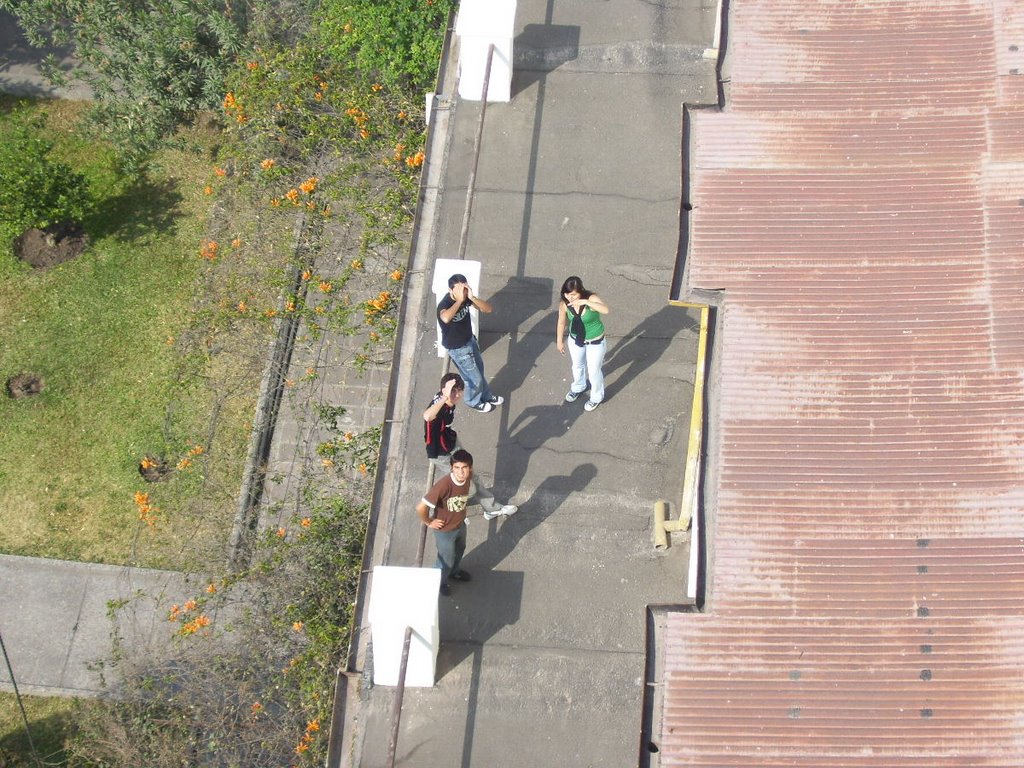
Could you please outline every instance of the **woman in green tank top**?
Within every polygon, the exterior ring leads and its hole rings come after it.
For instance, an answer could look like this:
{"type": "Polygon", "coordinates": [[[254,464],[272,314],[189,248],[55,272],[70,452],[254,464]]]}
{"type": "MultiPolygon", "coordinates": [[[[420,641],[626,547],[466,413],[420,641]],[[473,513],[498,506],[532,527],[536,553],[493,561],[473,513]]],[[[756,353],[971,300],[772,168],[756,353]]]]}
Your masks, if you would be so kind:
{"type": "Polygon", "coordinates": [[[590,397],[585,406],[585,411],[593,411],[604,400],[604,381],[602,367],[607,348],[603,318],[609,311],[607,304],[594,293],[586,289],[579,276],[571,276],[563,283],[557,308],[556,346],[561,354],[565,354],[567,329],[573,381],[570,390],[565,396],[565,402],[575,402],[586,389],[588,377],[590,384],[590,397]]]}

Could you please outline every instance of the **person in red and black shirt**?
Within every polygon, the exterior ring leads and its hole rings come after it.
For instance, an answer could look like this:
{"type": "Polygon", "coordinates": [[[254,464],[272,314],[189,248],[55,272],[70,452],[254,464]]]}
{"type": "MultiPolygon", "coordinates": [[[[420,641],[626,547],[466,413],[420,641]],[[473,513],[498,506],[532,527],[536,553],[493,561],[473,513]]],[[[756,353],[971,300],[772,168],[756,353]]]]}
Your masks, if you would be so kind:
{"type": "Polygon", "coordinates": [[[454,410],[457,403],[462,399],[465,389],[464,381],[458,373],[448,373],[442,377],[439,391],[434,397],[423,415],[425,424],[424,433],[427,457],[434,460],[440,456],[447,462],[449,456],[456,448],[457,434],[451,426],[454,420],[454,410]]]}
{"type": "MultiPolygon", "coordinates": [[[[448,373],[441,378],[440,389],[435,395],[427,409],[423,412],[425,445],[428,458],[438,472],[445,473],[449,472],[452,455],[461,448],[458,442],[457,434],[453,427],[455,407],[464,395],[465,385],[461,375],[454,373],[448,373]]],[[[492,492],[474,477],[471,481],[470,497],[474,497],[483,509],[485,519],[489,520],[499,516],[509,516],[519,510],[514,504],[501,505],[496,502],[492,492]]]]}

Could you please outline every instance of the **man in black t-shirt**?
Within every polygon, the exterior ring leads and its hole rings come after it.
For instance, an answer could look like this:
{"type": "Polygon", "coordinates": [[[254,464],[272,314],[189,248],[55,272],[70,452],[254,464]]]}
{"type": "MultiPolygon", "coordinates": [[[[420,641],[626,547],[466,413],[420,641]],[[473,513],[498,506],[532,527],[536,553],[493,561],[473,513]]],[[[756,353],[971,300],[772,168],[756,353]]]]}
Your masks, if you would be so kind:
{"type": "Polygon", "coordinates": [[[466,383],[466,402],[469,407],[482,412],[488,412],[504,402],[504,398],[492,394],[485,376],[483,362],[478,343],[472,328],[471,308],[475,308],[482,313],[489,314],[494,310],[489,303],[474,295],[464,275],[455,273],[448,279],[449,292],[438,304],[436,315],[441,331],[442,346],[447,350],[466,383]]]}

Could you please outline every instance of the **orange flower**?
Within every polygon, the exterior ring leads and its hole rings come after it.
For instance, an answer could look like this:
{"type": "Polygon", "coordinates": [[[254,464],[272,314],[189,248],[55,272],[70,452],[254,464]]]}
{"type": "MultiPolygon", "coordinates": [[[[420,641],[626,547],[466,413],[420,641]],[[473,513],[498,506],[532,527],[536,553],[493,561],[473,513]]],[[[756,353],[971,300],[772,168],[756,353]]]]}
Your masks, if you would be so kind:
{"type": "Polygon", "coordinates": [[[304,742],[300,742],[295,748],[295,752],[301,755],[309,749],[309,745],[304,742]]]}
{"type": "Polygon", "coordinates": [[[279,207],[280,205],[280,200],[277,198],[272,198],[270,201],[271,206],[275,207],[279,207]]]}
{"type": "Polygon", "coordinates": [[[219,177],[224,177],[227,173],[226,169],[217,166],[214,170],[215,175],[219,177]]]}
{"type": "Polygon", "coordinates": [[[369,138],[370,134],[368,130],[364,129],[360,129],[360,135],[361,139],[365,140],[369,138]]]}
{"type": "Polygon", "coordinates": [[[191,599],[186,601],[183,607],[183,611],[189,612],[195,609],[197,606],[196,600],[191,599]]]}
{"type": "Polygon", "coordinates": [[[279,527],[276,532],[277,537],[281,538],[285,537],[287,532],[285,528],[283,527],[279,527]]]}
{"type": "Polygon", "coordinates": [[[394,281],[400,281],[403,276],[402,270],[396,269],[390,274],[390,278],[394,281]]]}
{"type": "Polygon", "coordinates": [[[205,449],[200,445],[196,445],[188,451],[189,455],[195,456],[203,454],[205,449]]]}
{"type": "Polygon", "coordinates": [[[316,372],[315,367],[310,366],[305,369],[305,372],[306,376],[313,376],[316,372]]]}
{"type": "Polygon", "coordinates": [[[358,468],[361,474],[366,474],[368,470],[367,466],[365,463],[361,463],[358,468]]]}
{"type": "Polygon", "coordinates": [[[203,192],[204,195],[212,195],[213,191],[213,187],[208,185],[204,187],[203,192]]]}
{"type": "Polygon", "coordinates": [[[405,110],[400,110],[397,115],[397,119],[401,121],[406,121],[408,116],[405,110]]]}
{"type": "Polygon", "coordinates": [[[173,604],[169,612],[168,621],[176,621],[180,615],[181,609],[177,604],[173,604]]]}
{"type": "Polygon", "coordinates": [[[304,627],[304,623],[300,621],[295,621],[292,626],[293,631],[298,632],[302,632],[304,627]]]}
{"type": "Polygon", "coordinates": [[[312,520],[308,517],[304,517],[300,522],[301,526],[304,528],[310,528],[312,520]]]}
{"type": "Polygon", "coordinates": [[[296,307],[294,300],[289,300],[286,304],[285,308],[287,312],[291,312],[295,311],[296,307]]]}
{"type": "Polygon", "coordinates": [[[332,283],[328,281],[321,281],[318,286],[319,290],[324,293],[331,293],[334,287],[332,283]]]}
{"type": "Polygon", "coordinates": [[[326,468],[332,468],[335,464],[334,460],[330,458],[323,458],[322,461],[322,465],[326,468]]]}
{"type": "Polygon", "coordinates": [[[351,268],[354,270],[361,270],[363,267],[363,263],[360,259],[356,259],[351,262],[351,268]]]}
{"type": "Polygon", "coordinates": [[[303,192],[308,194],[315,190],[319,181],[318,177],[311,177],[298,186],[303,192]]]}
{"type": "Polygon", "coordinates": [[[312,272],[309,270],[304,270],[301,274],[302,281],[303,280],[308,280],[312,277],[312,272]]]}
{"type": "Polygon", "coordinates": [[[319,305],[314,308],[314,311],[317,315],[321,315],[325,314],[326,310],[325,309],[322,305],[319,305]]]}
{"type": "Polygon", "coordinates": [[[175,340],[173,336],[168,336],[166,340],[165,339],[165,343],[167,346],[171,346],[174,344],[175,340]]]}
{"type": "Polygon", "coordinates": [[[351,23],[345,23],[342,28],[344,33],[351,33],[353,29],[353,27],[351,23]]]}
{"type": "Polygon", "coordinates": [[[371,90],[376,93],[376,92],[380,92],[383,88],[383,86],[377,83],[373,83],[375,84],[371,85],[371,90]]]}
{"type": "Polygon", "coordinates": [[[136,492],[134,495],[134,500],[137,505],[148,505],[150,502],[150,498],[148,493],[142,492],[136,492]]]}
{"type": "Polygon", "coordinates": [[[257,715],[264,708],[260,701],[256,701],[251,706],[251,711],[253,715],[257,715]]]}
{"type": "Polygon", "coordinates": [[[262,169],[267,170],[271,169],[276,165],[276,161],[271,158],[265,158],[260,164],[262,169]]]}
{"type": "Polygon", "coordinates": [[[353,433],[349,432],[345,432],[343,436],[343,441],[347,442],[352,440],[354,436],[353,433]]]}
{"type": "Polygon", "coordinates": [[[242,243],[241,239],[237,238],[236,238],[231,241],[232,248],[236,248],[240,247],[242,243]]]}
{"type": "Polygon", "coordinates": [[[411,168],[419,167],[424,163],[425,155],[422,151],[418,151],[416,154],[405,159],[406,164],[411,168]]]}
{"type": "Polygon", "coordinates": [[[185,457],[178,462],[176,466],[179,471],[183,470],[190,466],[192,462],[189,458],[185,457]]]}
{"type": "Polygon", "coordinates": [[[192,635],[200,629],[209,625],[211,620],[205,615],[200,615],[193,620],[183,625],[181,630],[181,634],[186,635],[192,635]]]}
{"type": "Polygon", "coordinates": [[[211,583],[207,585],[206,590],[207,594],[212,594],[216,593],[217,589],[216,585],[212,583],[211,583]]]}
{"type": "Polygon", "coordinates": [[[320,728],[319,719],[315,719],[308,722],[306,727],[306,731],[310,733],[317,732],[321,729],[320,728]]]}
{"type": "Polygon", "coordinates": [[[299,194],[296,189],[292,188],[286,194],[285,192],[285,197],[289,200],[294,203],[297,201],[299,194]]]}
{"type": "Polygon", "coordinates": [[[246,67],[251,71],[257,70],[259,66],[258,62],[247,62],[246,67]]]}
{"type": "Polygon", "coordinates": [[[154,460],[148,457],[144,457],[140,462],[141,468],[145,470],[150,469],[156,466],[157,464],[154,460]]]}
{"type": "Polygon", "coordinates": [[[322,101],[323,96],[321,92],[318,91],[314,93],[314,97],[315,101],[319,102],[322,101]]]}
{"type": "Polygon", "coordinates": [[[243,300],[237,303],[237,311],[240,313],[244,313],[248,310],[247,303],[243,300]]]}
{"type": "Polygon", "coordinates": [[[219,247],[217,241],[208,241],[203,244],[200,250],[200,256],[204,259],[211,261],[216,260],[219,247]]]}

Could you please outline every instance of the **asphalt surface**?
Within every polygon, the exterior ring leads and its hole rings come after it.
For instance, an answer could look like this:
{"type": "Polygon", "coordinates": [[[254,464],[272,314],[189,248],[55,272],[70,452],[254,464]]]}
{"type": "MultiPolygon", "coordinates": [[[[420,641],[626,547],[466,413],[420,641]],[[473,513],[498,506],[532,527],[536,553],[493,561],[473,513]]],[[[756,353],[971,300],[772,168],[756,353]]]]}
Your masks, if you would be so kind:
{"type": "MultiPolygon", "coordinates": [[[[716,100],[713,61],[702,58],[713,37],[715,10],[696,3],[562,2],[527,0],[518,5],[512,101],[487,105],[465,258],[482,262],[481,295],[495,305],[493,314],[482,316],[480,338],[491,388],[507,402],[489,415],[458,409],[455,428],[498,498],[521,506],[513,518],[485,521],[477,507],[471,511],[465,566],[474,580],[453,584],[451,597],[440,597],[440,643],[436,686],[405,691],[396,766],[630,766],[640,761],[647,606],[685,603],[686,537],[665,553],[652,549],[652,508],[657,499],[679,500],[689,423],[697,334],[697,312],[668,305],[669,285],[678,252],[683,102],[712,103],[716,100]],[[563,280],[575,273],[608,303],[607,400],[592,414],[562,400],[570,384],[569,363],[555,349],[556,293],[563,280]]],[[[399,373],[373,563],[413,566],[420,529],[412,509],[427,486],[420,414],[434,393],[441,370],[434,345],[433,259],[457,257],[480,105],[452,97],[437,114],[428,168],[428,204],[421,209],[424,242],[416,249],[406,302],[410,312],[399,373]]],[[[364,673],[347,705],[346,761],[368,768],[386,765],[394,688],[372,684],[368,631],[357,666],[364,673]]],[[[428,536],[425,564],[433,563],[434,547],[428,536]]]]}

